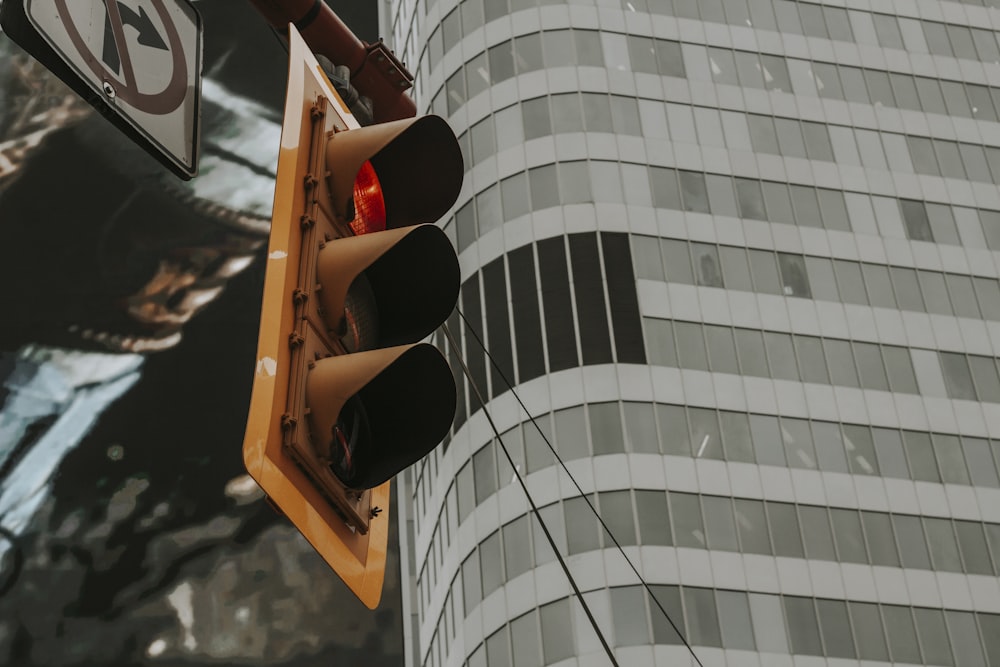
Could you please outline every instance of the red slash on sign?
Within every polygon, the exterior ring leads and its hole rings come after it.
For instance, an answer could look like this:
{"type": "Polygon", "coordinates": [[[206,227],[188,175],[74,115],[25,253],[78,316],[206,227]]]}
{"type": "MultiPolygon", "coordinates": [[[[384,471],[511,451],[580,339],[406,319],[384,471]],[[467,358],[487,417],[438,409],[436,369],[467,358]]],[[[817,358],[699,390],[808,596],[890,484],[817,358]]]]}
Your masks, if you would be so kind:
{"type": "Polygon", "coordinates": [[[71,17],[66,0],[54,0],[69,37],[91,71],[107,85],[106,92],[111,92],[122,101],[141,111],[158,115],[167,114],[177,109],[185,99],[188,85],[187,66],[180,37],[164,5],[163,0],[151,0],[166,34],[172,63],[171,77],[165,88],[155,93],[139,92],[136,83],[136,77],[124,29],[126,23],[139,30],[139,48],[167,48],[149,17],[142,11],[137,13],[115,0],[104,0],[107,13],[106,27],[111,31],[105,34],[103,60],[98,58],[90,49],[71,17]],[[119,71],[124,83],[120,82],[119,71]]]}

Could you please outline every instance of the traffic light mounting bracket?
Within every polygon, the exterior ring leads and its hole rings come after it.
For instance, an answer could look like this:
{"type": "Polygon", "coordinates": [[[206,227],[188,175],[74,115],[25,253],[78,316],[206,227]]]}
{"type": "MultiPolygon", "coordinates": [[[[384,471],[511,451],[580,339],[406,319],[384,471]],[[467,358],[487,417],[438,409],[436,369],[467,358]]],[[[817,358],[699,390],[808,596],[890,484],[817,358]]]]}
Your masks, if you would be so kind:
{"type": "Polygon", "coordinates": [[[309,115],[311,123],[308,170],[300,186],[304,191],[304,209],[299,217],[301,228],[301,258],[299,263],[298,280],[293,296],[295,326],[288,339],[291,363],[287,412],[282,417],[282,447],[336,509],[348,526],[362,535],[368,532],[372,513],[371,492],[347,489],[332,472],[329,461],[316,451],[307,434],[309,423],[305,397],[306,375],[316,361],[347,352],[337,338],[327,331],[316,296],[317,286],[314,281],[318,252],[327,242],[352,235],[345,222],[322,215],[320,202],[327,200],[324,160],[326,142],[330,134],[324,127],[329,101],[322,94],[311,107],[309,115]]]}

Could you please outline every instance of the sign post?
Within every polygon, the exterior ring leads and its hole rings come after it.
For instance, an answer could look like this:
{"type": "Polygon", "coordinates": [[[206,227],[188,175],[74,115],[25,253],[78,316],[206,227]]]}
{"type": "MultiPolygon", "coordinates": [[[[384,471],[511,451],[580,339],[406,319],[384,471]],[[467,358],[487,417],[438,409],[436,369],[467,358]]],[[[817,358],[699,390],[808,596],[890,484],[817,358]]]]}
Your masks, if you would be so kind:
{"type": "Polygon", "coordinates": [[[6,33],[104,115],[104,116],[185,181],[196,175],[198,160],[203,29],[200,17],[189,0],[7,0],[0,8],[0,23],[6,33]]]}

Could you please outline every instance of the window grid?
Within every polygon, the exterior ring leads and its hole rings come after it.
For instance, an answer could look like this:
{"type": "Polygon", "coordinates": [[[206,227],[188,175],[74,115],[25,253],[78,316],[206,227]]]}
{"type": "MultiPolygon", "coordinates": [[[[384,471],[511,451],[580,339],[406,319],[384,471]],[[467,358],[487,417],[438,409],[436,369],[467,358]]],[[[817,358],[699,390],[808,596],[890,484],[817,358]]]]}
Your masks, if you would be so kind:
{"type": "Polygon", "coordinates": [[[1000,250],[1000,211],[825,188],[810,185],[693,171],[668,167],[591,159],[541,165],[511,175],[477,193],[460,206],[444,226],[454,228],[459,253],[466,250],[480,237],[505,222],[527,214],[563,204],[583,202],[625,204],[819,228],[882,235],[878,226],[894,225],[910,240],[981,247],[1000,250]],[[558,175],[574,171],[590,174],[586,179],[592,181],[599,170],[606,176],[617,171],[614,179],[626,185],[612,192],[596,188],[571,196],[569,191],[563,192],[558,175]],[[483,221],[481,212],[488,207],[488,217],[483,221]]]}
{"type": "Polygon", "coordinates": [[[635,71],[650,59],[630,63],[629,52],[644,52],[650,42],[657,55],[655,74],[843,101],[996,122],[999,118],[1000,90],[986,85],[763,53],[603,31],[563,29],[526,34],[489,48],[490,58],[474,57],[451,74],[432,98],[430,106],[434,113],[445,116],[453,114],[469,100],[471,95],[516,75],[563,65],[596,66],[611,70],[635,71]],[[561,54],[543,53],[543,44],[566,42],[553,35],[567,31],[572,34],[576,57],[568,60],[561,54]],[[616,45],[621,40],[624,48],[607,53],[605,45],[616,45]]]}
{"type": "MultiPolygon", "coordinates": [[[[655,584],[650,587],[659,602],[684,630],[687,640],[697,646],[838,658],[943,665],[997,664],[1000,659],[1000,614],[898,605],[672,585],[655,584]]],[[[582,653],[581,637],[592,637],[593,631],[582,614],[570,613],[571,624],[561,626],[568,631],[565,642],[547,644],[545,655],[537,636],[551,636],[541,628],[547,621],[534,609],[500,627],[471,651],[466,667],[504,667],[549,664],[551,659],[561,659],[582,653]]],[[[601,628],[614,647],[649,642],[651,628],[653,644],[678,646],[681,642],[641,586],[626,586],[588,591],[584,595],[598,617],[611,619],[610,627],[601,628]]],[[[568,611],[578,606],[570,597],[548,603],[568,611]]],[[[432,651],[427,651],[424,667],[436,667],[432,651]]],[[[549,615],[549,624],[557,617],[549,615]]]]}

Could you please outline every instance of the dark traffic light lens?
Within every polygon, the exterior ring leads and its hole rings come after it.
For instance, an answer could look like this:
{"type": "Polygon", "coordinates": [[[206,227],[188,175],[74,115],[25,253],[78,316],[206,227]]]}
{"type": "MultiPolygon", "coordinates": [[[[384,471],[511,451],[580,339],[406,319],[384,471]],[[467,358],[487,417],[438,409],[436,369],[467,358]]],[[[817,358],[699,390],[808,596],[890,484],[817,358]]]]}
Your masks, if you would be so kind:
{"type": "Polygon", "coordinates": [[[348,290],[344,304],[344,332],[340,339],[346,350],[350,353],[377,348],[379,332],[377,303],[370,283],[363,273],[355,278],[348,290]]]}
{"type": "Polygon", "coordinates": [[[330,468],[342,483],[350,487],[355,475],[355,465],[354,456],[359,447],[363,447],[371,441],[371,433],[367,413],[360,399],[356,395],[348,399],[341,411],[338,420],[332,428],[332,441],[330,445],[331,459],[330,468]]]}

